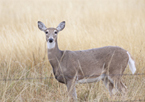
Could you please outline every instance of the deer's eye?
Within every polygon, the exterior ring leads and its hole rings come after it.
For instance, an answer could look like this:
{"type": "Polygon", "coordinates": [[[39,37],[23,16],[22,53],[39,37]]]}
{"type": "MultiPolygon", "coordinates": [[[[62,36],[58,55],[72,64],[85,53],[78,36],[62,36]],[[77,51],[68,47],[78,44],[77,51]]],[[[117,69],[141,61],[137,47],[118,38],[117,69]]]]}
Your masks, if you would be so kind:
{"type": "Polygon", "coordinates": [[[53,32],[56,34],[57,34],[57,31],[53,32]]]}
{"type": "Polygon", "coordinates": [[[48,34],[47,30],[45,33],[48,34]]]}

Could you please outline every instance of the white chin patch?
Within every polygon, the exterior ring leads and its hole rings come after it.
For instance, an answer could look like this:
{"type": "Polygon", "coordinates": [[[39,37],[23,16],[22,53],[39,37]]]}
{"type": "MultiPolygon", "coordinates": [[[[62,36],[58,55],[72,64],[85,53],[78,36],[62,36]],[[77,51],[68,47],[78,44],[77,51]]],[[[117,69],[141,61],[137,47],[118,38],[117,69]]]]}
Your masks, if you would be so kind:
{"type": "Polygon", "coordinates": [[[48,40],[47,44],[47,48],[50,49],[54,48],[55,46],[55,42],[54,40],[51,44],[48,40]]]}

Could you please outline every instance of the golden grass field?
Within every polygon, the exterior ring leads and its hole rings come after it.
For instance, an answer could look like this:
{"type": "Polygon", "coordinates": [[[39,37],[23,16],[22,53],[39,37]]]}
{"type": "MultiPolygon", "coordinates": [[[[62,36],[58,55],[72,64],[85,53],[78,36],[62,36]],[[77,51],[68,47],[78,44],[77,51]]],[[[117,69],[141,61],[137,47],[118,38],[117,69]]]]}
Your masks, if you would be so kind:
{"type": "MultiPolygon", "coordinates": [[[[37,21],[41,21],[48,27],[56,27],[62,20],[66,21],[66,26],[64,30],[58,34],[58,38],[59,48],[62,50],[81,50],[105,46],[111,45],[115,46],[119,46],[129,51],[136,61],[136,65],[137,69],[136,73],[145,73],[145,0],[77,0],[0,0],[0,102],[68,102],[67,91],[66,86],[57,82],[54,78],[38,79],[40,78],[49,77],[53,77],[52,69],[48,61],[47,56],[45,37],[45,34],[39,30],[37,25],[37,21]],[[26,79],[27,80],[8,80],[6,81],[2,79],[26,79]]],[[[97,83],[76,85],[77,89],[78,99],[79,102],[101,102],[114,101],[139,100],[145,100],[145,75],[130,75],[122,77],[128,88],[127,95],[121,96],[121,95],[111,98],[108,91],[105,87],[101,81],[97,83]]],[[[124,74],[131,74],[131,72],[127,66],[124,74]]]]}

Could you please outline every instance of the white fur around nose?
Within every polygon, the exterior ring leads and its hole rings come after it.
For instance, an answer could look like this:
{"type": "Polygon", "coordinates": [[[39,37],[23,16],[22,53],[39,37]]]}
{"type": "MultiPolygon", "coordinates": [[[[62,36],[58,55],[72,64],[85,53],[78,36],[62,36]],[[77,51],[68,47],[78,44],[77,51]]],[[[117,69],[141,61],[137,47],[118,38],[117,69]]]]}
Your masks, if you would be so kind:
{"type": "Polygon", "coordinates": [[[50,49],[54,48],[55,46],[55,42],[54,40],[51,44],[48,40],[47,44],[47,48],[50,49]]]}

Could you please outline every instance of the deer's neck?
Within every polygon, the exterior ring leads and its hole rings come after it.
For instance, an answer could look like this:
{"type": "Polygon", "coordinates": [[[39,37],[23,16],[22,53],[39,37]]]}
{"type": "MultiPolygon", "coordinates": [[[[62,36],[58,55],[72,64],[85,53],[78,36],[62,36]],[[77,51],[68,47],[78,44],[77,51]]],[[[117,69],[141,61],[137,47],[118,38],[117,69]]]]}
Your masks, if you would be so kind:
{"type": "MultiPolygon", "coordinates": [[[[56,64],[59,60],[60,62],[60,60],[62,56],[63,51],[61,51],[58,47],[58,45],[57,40],[54,45],[51,45],[55,47],[51,48],[46,48],[48,49],[48,58],[50,63],[53,64],[53,63],[56,64]]],[[[50,47],[50,45],[48,45],[50,43],[47,43],[47,46],[48,47],[50,47]]]]}

